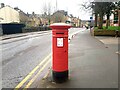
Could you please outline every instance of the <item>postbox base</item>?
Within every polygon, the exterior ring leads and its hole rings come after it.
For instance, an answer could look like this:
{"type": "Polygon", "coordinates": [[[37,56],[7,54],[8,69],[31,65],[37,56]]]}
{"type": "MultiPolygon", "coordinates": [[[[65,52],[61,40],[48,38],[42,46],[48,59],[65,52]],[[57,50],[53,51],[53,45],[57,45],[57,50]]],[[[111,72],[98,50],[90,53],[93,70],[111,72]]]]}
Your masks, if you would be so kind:
{"type": "Polygon", "coordinates": [[[53,81],[57,83],[61,83],[67,81],[68,79],[68,69],[67,71],[61,72],[52,71],[53,79],[53,81]]]}

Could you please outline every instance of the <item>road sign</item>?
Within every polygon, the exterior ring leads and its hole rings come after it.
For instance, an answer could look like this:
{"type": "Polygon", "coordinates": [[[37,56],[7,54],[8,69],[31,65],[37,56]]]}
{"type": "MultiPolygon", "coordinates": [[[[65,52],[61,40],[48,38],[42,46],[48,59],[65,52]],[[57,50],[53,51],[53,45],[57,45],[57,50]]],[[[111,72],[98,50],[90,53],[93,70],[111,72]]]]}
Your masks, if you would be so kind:
{"type": "Polygon", "coordinates": [[[90,20],[93,20],[93,17],[90,17],[90,20]]]}

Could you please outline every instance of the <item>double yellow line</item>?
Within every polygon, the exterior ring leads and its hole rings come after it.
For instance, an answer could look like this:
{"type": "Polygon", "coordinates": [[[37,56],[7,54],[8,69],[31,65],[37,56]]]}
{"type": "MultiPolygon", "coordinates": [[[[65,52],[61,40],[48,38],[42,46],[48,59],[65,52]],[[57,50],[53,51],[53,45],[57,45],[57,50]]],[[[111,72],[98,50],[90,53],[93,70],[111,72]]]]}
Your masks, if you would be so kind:
{"type": "Polygon", "coordinates": [[[40,68],[41,65],[42,67],[36,75],[27,84],[24,88],[29,88],[31,85],[36,79],[38,76],[44,69],[48,64],[50,62],[51,53],[44,60],[42,60],[42,62],[41,62],[16,86],[14,90],[17,90],[20,88],[27,82],[27,80],[29,80],[32,76],[40,68]],[[45,63],[45,64],[44,63],[45,63]],[[43,64],[44,64],[44,65],[43,64]],[[42,65],[43,65],[43,66],[42,65]]]}

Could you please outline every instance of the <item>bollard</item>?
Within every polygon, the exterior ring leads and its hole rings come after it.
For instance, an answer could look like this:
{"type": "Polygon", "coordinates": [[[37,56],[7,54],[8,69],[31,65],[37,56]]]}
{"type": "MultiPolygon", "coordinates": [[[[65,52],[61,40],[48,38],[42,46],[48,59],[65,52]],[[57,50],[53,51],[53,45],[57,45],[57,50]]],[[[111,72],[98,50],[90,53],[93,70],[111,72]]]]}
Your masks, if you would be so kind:
{"type": "Polygon", "coordinates": [[[53,81],[57,83],[61,83],[67,80],[68,80],[68,28],[72,27],[71,26],[71,25],[63,23],[53,23],[55,24],[51,24],[50,26],[52,30],[52,73],[53,81]]]}

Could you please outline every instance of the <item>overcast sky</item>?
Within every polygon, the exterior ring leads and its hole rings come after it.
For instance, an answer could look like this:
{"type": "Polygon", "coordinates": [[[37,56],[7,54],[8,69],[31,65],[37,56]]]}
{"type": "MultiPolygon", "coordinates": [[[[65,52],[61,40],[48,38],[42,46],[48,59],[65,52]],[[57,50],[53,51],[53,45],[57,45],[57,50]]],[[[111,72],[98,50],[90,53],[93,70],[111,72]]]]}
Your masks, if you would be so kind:
{"type": "Polygon", "coordinates": [[[82,4],[84,2],[90,1],[89,0],[0,0],[0,3],[5,3],[3,4],[8,5],[12,7],[17,7],[24,11],[25,13],[29,12],[27,13],[32,13],[33,11],[37,14],[41,14],[43,12],[43,8],[45,4],[46,2],[46,4],[50,3],[51,5],[52,10],[53,12],[56,8],[56,1],[57,1],[57,9],[60,10],[64,10],[68,11],[68,14],[74,14],[72,15],[78,17],[78,15],[80,19],[84,20],[88,20],[90,17],[90,13],[88,13],[85,11],[80,9],[80,4],[82,4]]]}

